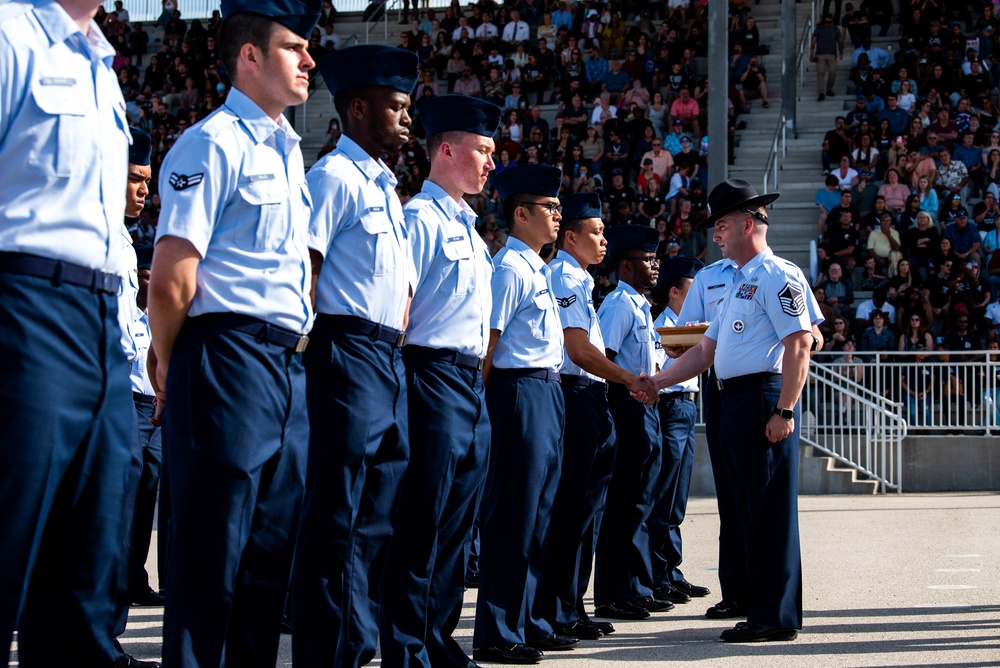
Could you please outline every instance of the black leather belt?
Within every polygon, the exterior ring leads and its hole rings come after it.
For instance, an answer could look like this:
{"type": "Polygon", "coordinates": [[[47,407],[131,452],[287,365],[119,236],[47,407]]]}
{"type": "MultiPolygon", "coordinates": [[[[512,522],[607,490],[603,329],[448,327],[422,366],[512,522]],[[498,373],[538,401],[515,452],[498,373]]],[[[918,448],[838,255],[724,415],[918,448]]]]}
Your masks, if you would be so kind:
{"type": "Polygon", "coordinates": [[[719,390],[730,390],[751,385],[758,385],[769,379],[782,374],[775,372],[757,372],[759,373],[748,374],[726,379],[716,378],[716,384],[719,390]]]}
{"type": "Polygon", "coordinates": [[[146,395],[142,393],[133,391],[132,393],[134,402],[143,404],[152,405],[154,402],[155,397],[153,396],[146,395]]]}
{"type": "Polygon", "coordinates": [[[668,393],[661,394],[659,398],[666,401],[671,400],[679,400],[694,401],[697,393],[695,392],[670,392],[668,393]]]}
{"type": "Polygon", "coordinates": [[[234,331],[248,334],[260,341],[282,346],[294,352],[299,353],[305,350],[309,341],[309,337],[247,315],[232,313],[209,313],[188,319],[192,324],[234,331]]]}
{"type": "Polygon", "coordinates": [[[83,287],[106,294],[117,295],[121,285],[121,278],[117,275],[63,261],[29,254],[13,252],[0,252],[0,273],[6,273],[24,275],[50,280],[57,286],[63,283],[83,287]]]}
{"type": "Polygon", "coordinates": [[[521,368],[514,369],[510,368],[501,368],[493,367],[490,372],[491,376],[507,377],[514,378],[521,378],[525,377],[541,379],[550,382],[560,382],[561,376],[556,372],[547,369],[521,368]]]}
{"type": "Polygon", "coordinates": [[[330,328],[362,334],[374,341],[388,342],[395,347],[402,347],[405,342],[405,332],[356,316],[318,314],[313,329],[317,334],[328,332],[330,328]]]}
{"type": "Polygon", "coordinates": [[[608,393],[608,383],[601,380],[596,380],[587,376],[581,376],[562,374],[560,375],[561,383],[565,386],[578,386],[583,387],[600,386],[604,393],[608,393]]]}
{"type": "Polygon", "coordinates": [[[447,362],[455,366],[477,371],[482,371],[485,363],[485,358],[481,358],[471,355],[463,354],[447,349],[437,349],[423,346],[411,345],[406,345],[403,349],[403,353],[404,357],[413,357],[447,362]]]}

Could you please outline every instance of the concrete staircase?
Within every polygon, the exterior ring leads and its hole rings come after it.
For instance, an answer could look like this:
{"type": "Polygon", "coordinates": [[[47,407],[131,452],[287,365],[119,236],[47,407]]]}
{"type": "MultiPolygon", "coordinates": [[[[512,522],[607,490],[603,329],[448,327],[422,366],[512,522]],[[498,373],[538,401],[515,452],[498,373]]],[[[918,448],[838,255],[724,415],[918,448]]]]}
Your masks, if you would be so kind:
{"type": "Polygon", "coordinates": [[[859,477],[856,470],[846,467],[837,460],[810,446],[805,446],[800,451],[799,489],[802,494],[853,494],[870,495],[879,493],[879,485],[877,481],[859,477]]]}

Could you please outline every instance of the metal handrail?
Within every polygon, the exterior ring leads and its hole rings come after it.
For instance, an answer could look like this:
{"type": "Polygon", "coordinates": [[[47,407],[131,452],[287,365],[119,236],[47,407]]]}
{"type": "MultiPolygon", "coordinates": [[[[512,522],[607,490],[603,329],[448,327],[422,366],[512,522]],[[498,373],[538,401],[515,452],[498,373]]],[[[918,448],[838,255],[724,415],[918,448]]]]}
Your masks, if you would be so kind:
{"type": "Polygon", "coordinates": [[[378,19],[371,18],[365,22],[365,34],[366,44],[370,43],[371,33],[374,27],[381,22],[383,25],[383,41],[388,42],[388,32],[389,16],[390,12],[393,8],[397,8],[397,19],[401,18],[402,12],[400,4],[400,0],[386,0],[382,14],[378,19]]]}
{"type": "Polygon", "coordinates": [[[763,178],[763,184],[764,192],[768,192],[778,187],[778,166],[777,162],[779,149],[781,154],[781,158],[785,156],[787,148],[786,119],[784,112],[779,115],[778,123],[773,136],[770,150],[766,160],[763,178]],[[770,182],[773,174],[773,184],[770,182]]]}
{"type": "Polygon", "coordinates": [[[804,423],[800,429],[800,440],[860,474],[878,482],[880,493],[886,494],[890,489],[902,494],[902,442],[907,433],[907,424],[903,414],[903,404],[886,398],[831,368],[812,361],[800,404],[804,423]],[[825,419],[828,414],[827,398],[835,398],[835,411],[831,420],[825,419]],[[850,412],[837,409],[850,406],[850,412]]]}

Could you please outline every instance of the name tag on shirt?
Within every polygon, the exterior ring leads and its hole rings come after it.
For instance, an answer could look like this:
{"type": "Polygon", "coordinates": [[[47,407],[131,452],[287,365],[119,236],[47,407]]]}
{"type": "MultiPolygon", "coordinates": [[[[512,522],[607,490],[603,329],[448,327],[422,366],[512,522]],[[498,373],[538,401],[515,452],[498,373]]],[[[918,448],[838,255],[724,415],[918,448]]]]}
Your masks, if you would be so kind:
{"type": "Polygon", "coordinates": [[[367,213],[383,212],[385,211],[385,207],[379,206],[375,206],[367,209],[367,213]]]}
{"type": "Polygon", "coordinates": [[[77,82],[75,78],[55,77],[46,77],[39,80],[40,85],[47,86],[62,86],[66,87],[71,86],[75,86],[77,82]]]}
{"type": "Polygon", "coordinates": [[[537,292],[535,296],[537,297],[545,295],[549,293],[549,291],[547,288],[541,290],[537,292]]]}
{"type": "Polygon", "coordinates": [[[459,242],[463,240],[463,236],[457,236],[455,237],[451,237],[446,239],[445,241],[446,243],[450,243],[459,242]]]}
{"type": "Polygon", "coordinates": [[[277,177],[272,173],[267,174],[254,174],[247,177],[250,182],[256,182],[273,180],[277,177]]]}
{"type": "Polygon", "coordinates": [[[717,284],[715,285],[709,286],[705,289],[710,290],[712,290],[721,288],[725,288],[727,286],[724,284],[717,284]]]}

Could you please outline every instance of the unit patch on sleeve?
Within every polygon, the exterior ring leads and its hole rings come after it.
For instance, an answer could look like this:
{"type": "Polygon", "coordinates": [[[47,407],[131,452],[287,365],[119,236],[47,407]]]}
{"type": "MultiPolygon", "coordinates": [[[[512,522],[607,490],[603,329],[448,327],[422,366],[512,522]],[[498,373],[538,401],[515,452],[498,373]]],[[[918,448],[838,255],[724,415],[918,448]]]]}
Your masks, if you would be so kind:
{"type": "Polygon", "coordinates": [[[555,298],[560,307],[564,308],[568,308],[577,301],[577,295],[570,295],[572,296],[561,298],[555,298]]]}
{"type": "Polygon", "coordinates": [[[805,311],[805,299],[801,290],[787,282],[785,286],[778,294],[779,302],[783,312],[790,316],[796,317],[802,315],[805,311]]]}

